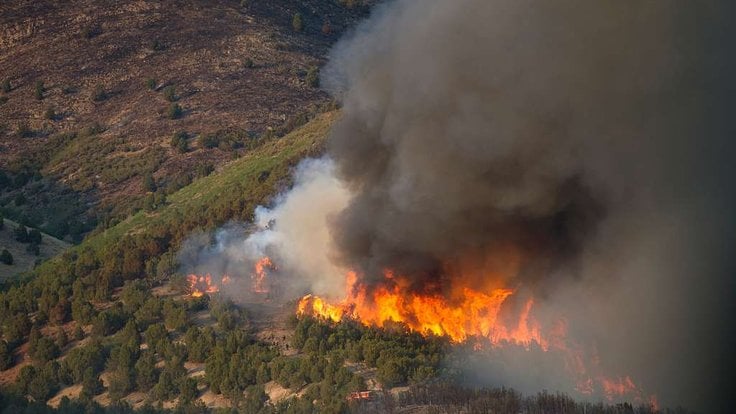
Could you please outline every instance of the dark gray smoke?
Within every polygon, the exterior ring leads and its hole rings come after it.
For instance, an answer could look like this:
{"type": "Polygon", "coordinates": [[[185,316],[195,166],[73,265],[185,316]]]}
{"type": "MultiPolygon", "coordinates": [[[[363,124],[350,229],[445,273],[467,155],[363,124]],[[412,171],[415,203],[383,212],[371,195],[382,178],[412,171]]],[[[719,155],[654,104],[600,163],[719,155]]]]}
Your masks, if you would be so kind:
{"type": "Polygon", "coordinates": [[[391,2],[335,49],[323,80],[344,105],[343,116],[334,129],[328,149],[339,176],[353,195],[347,207],[329,221],[339,267],[360,269],[369,282],[388,266],[415,277],[415,290],[436,286],[444,262],[471,254],[481,256],[512,246],[523,254],[521,273],[511,283],[539,292],[546,308],[569,316],[577,334],[597,343],[603,364],[631,373],[666,405],[682,404],[710,411],[721,407],[730,359],[723,352],[731,338],[733,278],[732,254],[734,122],[733,2],[679,2],[479,0],[408,0],[391,2]]]}

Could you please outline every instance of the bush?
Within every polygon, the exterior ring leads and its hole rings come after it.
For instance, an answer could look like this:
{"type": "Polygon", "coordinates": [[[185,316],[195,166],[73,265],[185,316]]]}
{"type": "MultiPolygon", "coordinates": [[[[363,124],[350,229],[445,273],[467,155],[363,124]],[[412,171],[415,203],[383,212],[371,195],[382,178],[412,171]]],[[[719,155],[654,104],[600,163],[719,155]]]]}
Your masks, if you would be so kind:
{"type": "Polygon", "coordinates": [[[151,173],[149,172],[148,172],[143,175],[142,181],[143,179],[143,189],[147,192],[152,192],[156,191],[156,185],[151,173]]]}
{"type": "Polygon", "coordinates": [[[98,102],[104,101],[108,98],[108,94],[107,93],[102,85],[97,85],[93,93],[93,101],[98,102]]]}
{"type": "Polygon", "coordinates": [[[145,86],[150,90],[155,90],[156,88],[157,83],[155,79],[153,78],[148,78],[145,83],[145,86]]]}
{"type": "Polygon", "coordinates": [[[164,44],[157,39],[155,39],[151,41],[149,45],[151,50],[154,51],[161,51],[165,49],[165,48],[164,44]]]}
{"type": "Polygon", "coordinates": [[[29,235],[25,226],[21,224],[19,224],[14,231],[14,239],[19,242],[23,243],[27,243],[31,240],[29,240],[29,235]]]}
{"type": "Polygon", "coordinates": [[[303,29],[303,21],[302,17],[300,13],[295,13],[292,19],[292,28],[297,32],[301,32],[303,29]]]}
{"type": "Polygon", "coordinates": [[[37,229],[33,229],[28,232],[28,239],[30,243],[41,244],[42,242],[42,236],[41,232],[37,229]]]}
{"type": "Polygon", "coordinates": [[[36,81],[34,91],[34,95],[37,100],[41,100],[45,97],[44,96],[45,89],[43,81],[38,80],[40,81],[36,81]]]}
{"type": "Polygon", "coordinates": [[[44,113],[44,118],[48,120],[55,120],[57,115],[53,107],[48,107],[44,113]]]}
{"type": "Polygon", "coordinates": [[[188,150],[188,140],[187,142],[188,137],[187,133],[183,131],[179,131],[173,135],[171,142],[171,146],[176,149],[181,153],[186,153],[188,150]]]}
{"type": "Polygon", "coordinates": [[[5,93],[7,93],[11,91],[12,89],[12,87],[10,79],[5,79],[2,83],[2,91],[5,93]]]}
{"type": "Polygon", "coordinates": [[[198,143],[200,147],[206,149],[210,149],[218,147],[220,143],[220,137],[216,134],[205,134],[198,137],[198,143]]]}
{"type": "Polygon", "coordinates": [[[315,88],[319,87],[320,84],[319,79],[319,70],[318,68],[313,66],[308,69],[305,79],[306,84],[311,87],[315,88]]]}
{"type": "Polygon", "coordinates": [[[91,39],[101,34],[102,32],[102,28],[98,25],[90,25],[82,30],[82,32],[83,36],[87,39],[91,39]]]}
{"type": "Polygon", "coordinates": [[[249,69],[254,67],[255,66],[254,61],[250,58],[246,58],[246,59],[244,63],[244,67],[249,69]]]}
{"type": "Polygon", "coordinates": [[[163,93],[164,98],[170,102],[174,102],[178,100],[178,98],[176,94],[176,91],[175,86],[171,85],[164,88],[163,93]]]}
{"type": "Polygon", "coordinates": [[[168,118],[173,120],[181,118],[181,117],[183,113],[183,109],[178,103],[174,103],[169,106],[167,113],[168,118]]]}

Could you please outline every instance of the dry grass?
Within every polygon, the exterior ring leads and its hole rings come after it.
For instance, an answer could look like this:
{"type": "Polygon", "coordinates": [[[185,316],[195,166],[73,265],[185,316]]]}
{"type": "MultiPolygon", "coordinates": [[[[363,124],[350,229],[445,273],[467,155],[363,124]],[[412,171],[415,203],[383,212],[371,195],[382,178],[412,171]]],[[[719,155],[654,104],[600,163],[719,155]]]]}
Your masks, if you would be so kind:
{"type": "Polygon", "coordinates": [[[42,242],[40,246],[40,253],[38,257],[33,254],[26,251],[28,245],[15,241],[13,233],[18,224],[11,220],[5,219],[3,229],[0,229],[0,249],[7,249],[12,255],[15,262],[11,265],[0,263],[0,281],[4,281],[18,274],[32,269],[37,261],[42,261],[56,255],[70,247],[70,244],[55,238],[47,234],[42,234],[42,242]]]}

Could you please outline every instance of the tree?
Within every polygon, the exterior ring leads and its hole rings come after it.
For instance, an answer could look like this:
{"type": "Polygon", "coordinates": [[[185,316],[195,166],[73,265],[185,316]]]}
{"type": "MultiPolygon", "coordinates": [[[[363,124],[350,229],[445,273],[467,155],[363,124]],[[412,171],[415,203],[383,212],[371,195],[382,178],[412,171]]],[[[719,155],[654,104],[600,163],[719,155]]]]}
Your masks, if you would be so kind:
{"type": "Polygon", "coordinates": [[[187,404],[195,400],[198,394],[197,386],[197,382],[194,378],[184,377],[179,380],[179,401],[182,403],[187,404]]]}
{"type": "Polygon", "coordinates": [[[186,309],[172,300],[167,300],[163,306],[163,315],[165,324],[168,329],[175,330],[180,330],[185,327],[187,320],[186,309]]]}
{"type": "Polygon", "coordinates": [[[136,382],[139,390],[146,391],[150,390],[158,383],[158,370],[156,367],[156,360],[152,351],[144,351],[134,366],[136,382]]]}
{"type": "Polygon", "coordinates": [[[146,172],[143,176],[142,181],[143,179],[143,187],[145,191],[150,192],[154,192],[156,189],[156,185],[152,175],[151,172],[146,172]]]}
{"type": "Polygon", "coordinates": [[[23,224],[19,224],[16,228],[14,232],[14,237],[16,241],[23,243],[27,243],[31,240],[29,240],[29,235],[27,231],[27,229],[23,224]]]}
{"type": "Polygon", "coordinates": [[[183,131],[179,131],[173,135],[171,142],[171,146],[176,149],[181,153],[185,153],[189,150],[188,145],[187,137],[188,139],[187,133],[183,131]]]}
{"type": "Polygon", "coordinates": [[[60,353],[59,348],[52,338],[46,337],[41,337],[38,341],[34,351],[31,355],[33,360],[41,363],[45,363],[54,359],[58,357],[60,353]]]}
{"type": "Polygon", "coordinates": [[[3,249],[0,253],[0,262],[1,262],[7,265],[11,265],[15,262],[12,255],[7,249],[3,249]]]}
{"type": "Polygon", "coordinates": [[[302,17],[300,13],[295,13],[292,19],[292,28],[297,32],[301,32],[303,29],[303,21],[302,17]]]}
{"type": "Polygon", "coordinates": [[[104,390],[103,384],[98,375],[92,367],[87,367],[84,372],[82,383],[82,395],[88,398],[101,394],[104,390]]]}
{"type": "Polygon", "coordinates": [[[28,232],[28,240],[30,243],[41,244],[42,242],[42,236],[41,232],[37,229],[34,228],[28,232]]]}
{"type": "Polygon", "coordinates": [[[177,103],[172,103],[169,107],[167,111],[167,117],[170,119],[175,120],[180,118],[183,114],[183,108],[177,103]]]}
{"type": "Polygon", "coordinates": [[[0,340],[0,371],[5,370],[13,365],[13,353],[9,346],[7,342],[3,340],[0,340]]]}

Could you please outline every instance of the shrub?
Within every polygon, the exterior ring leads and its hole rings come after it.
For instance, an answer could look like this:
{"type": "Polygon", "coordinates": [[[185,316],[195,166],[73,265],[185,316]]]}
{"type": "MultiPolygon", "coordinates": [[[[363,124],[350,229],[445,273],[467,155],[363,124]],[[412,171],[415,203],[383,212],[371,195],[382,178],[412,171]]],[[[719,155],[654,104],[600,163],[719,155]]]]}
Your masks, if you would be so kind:
{"type": "Polygon", "coordinates": [[[161,51],[165,49],[165,48],[164,44],[157,39],[155,39],[151,41],[149,45],[151,50],[154,51],[161,51]]]}
{"type": "Polygon", "coordinates": [[[0,96],[0,105],[2,105],[6,103],[9,99],[7,96],[0,96]]]}
{"type": "Polygon", "coordinates": [[[155,79],[153,78],[149,78],[145,81],[145,85],[148,89],[153,90],[157,89],[156,88],[157,83],[155,79]]]}
{"type": "Polygon", "coordinates": [[[38,80],[40,81],[36,81],[34,91],[34,95],[37,100],[41,100],[45,97],[44,96],[45,89],[43,81],[38,80]]]}
{"type": "Polygon", "coordinates": [[[308,69],[305,79],[306,84],[311,87],[315,88],[319,87],[319,69],[313,66],[308,69]]]}
{"type": "Polygon", "coordinates": [[[182,153],[186,153],[188,150],[188,143],[187,139],[188,137],[187,133],[183,131],[179,131],[173,135],[171,142],[171,146],[177,150],[182,153]]]}
{"type": "Polygon", "coordinates": [[[210,149],[218,147],[220,143],[220,137],[216,134],[206,134],[198,136],[198,143],[201,148],[210,149]]]}
{"type": "Polygon", "coordinates": [[[171,104],[167,112],[167,114],[168,118],[173,120],[181,118],[183,111],[182,107],[177,103],[172,103],[174,104],[171,104]]]}
{"type": "Polygon", "coordinates": [[[254,67],[255,66],[254,61],[250,58],[246,58],[246,59],[244,62],[244,67],[249,69],[254,67]]]}
{"type": "Polygon", "coordinates": [[[11,91],[12,89],[12,87],[10,79],[5,79],[2,83],[2,91],[5,93],[7,93],[11,91]]]}
{"type": "Polygon", "coordinates": [[[91,39],[101,34],[102,32],[102,28],[98,25],[90,25],[83,29],[82,32],[83,36],[87,39],[91,39]]]}
{"type": "Polygon", "coordinates": [[[33,229],[28,232],[28,238],[29,242],[37,244],[41,244],[42,242],[42,236],[41,232],[37,229],[33,229]]]}
{"type": "Polygon", "coordinates": [[[148,172],[143,175],[142,181],[143,179],[143,189],[147,192],[152,192],[156,191],[156,185],[151,173],[149,172],[148,172]]]}
{"type": "Polygon", "coordinates": [[[163,94],[164,98],[170,102],[174,102],[178,100],[178,98],[176,94],[176,91],[175,86],[171,85],[163,89],[163,94]]]}
{"type": "Polygon", "coordinates": [[[102,85],[97,85],[93,93],[93,101],[98,102],[104,101],[108,98],[108,94],[107,93],[102,85]]]}
{"type": "Polygon", "coordinates": [[[295,13],[292,19],[292,28],[297,32],[301,32],[303,29],[303,21],[302,17],[300,13],[295,13]]]}
{"type": "Polygon", "coordinates": [[[28,243],[29,241],[29,235],[25,226],[21,224],[19,224],[14,231],[14,237],[16,241],[23,243],[28,243]]]}
{"type": "Polygon", "coordinates": [[[44,118],[48,120],[55,120],[56,118],[56,113],[53,108],[54,107],[48,107],[44,113],[44,118]]]}

